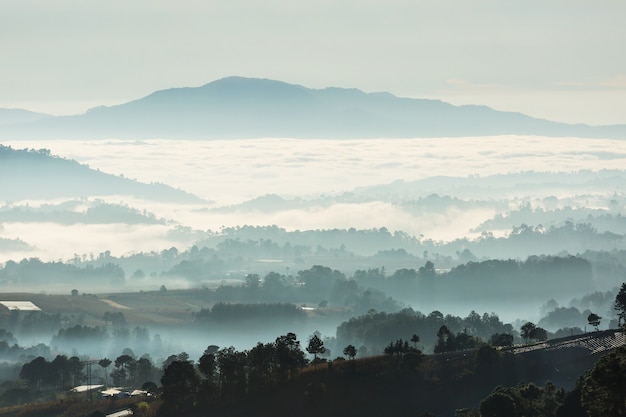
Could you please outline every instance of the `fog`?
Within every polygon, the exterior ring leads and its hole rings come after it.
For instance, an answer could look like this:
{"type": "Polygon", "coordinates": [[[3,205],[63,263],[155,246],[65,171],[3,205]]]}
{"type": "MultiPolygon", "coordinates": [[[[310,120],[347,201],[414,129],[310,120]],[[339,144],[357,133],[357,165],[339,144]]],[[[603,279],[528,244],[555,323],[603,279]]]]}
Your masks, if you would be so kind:
{"type": "MultiPolygon", "coordinates": [[[[614,314],[605,302],[578,303],[566,320],[551,318],[545,307],[550,298],[562,307],[597,291],[613,291],[623,279],[626,226],[626,141],[510,136],[477,138],[349,140],[308,140],[272,139],[193,141],[148,140],[144,141],[11,141],[3,143],[15,149],[49,149],[51,154],[75,160],[97,170],[146,183],[164,183],[202,198],[177,200],[177,193],[164,195],[105,192],[99,179],[92,180],[93,193],[65,194],[48,199],[36,198],[36,184],[28,199],[0,199],[0,279],[5,293],[67,294],[76,289],[81,295],[69,301],[86,300],[94,293],[107,302],[73,318],[77,324],[103,325],[102,312],[117,309],[128,316],[130,328],[137,324],[160,336],[153,350],[131,339],[108,339],[106,354],[112,356],[126,346],[158,358],[186,350],[195,360],[209,344],[245,349],[294,330],[303,341],[317,329],[333,346],[338,324],[372,310],[395,314],[406,309],[425,314],[435,310],[465,318],[473,309],[480,314],[496,312],[504,322],[542,321],[551,332],[571,323],[582,328],[585,309],[594,309],[609,320],[614,314]],[[301,322],[291,323],[279,317],[257,326],[242,322],[224,327],[195,323],[194,315],[219,303],[285,303],[312,308],[301,322]],[[307,272],[321,265],[329,269],[315,273],[327,280],[324,288],[307,287],[307,272]],[[247,280],[255,273],[260,281],[253,285],[247,280]],[[513,281],[501,287],[504,277],[513,281]]],[[[19,333],[20,344],[50,343],[55,333],[19,333]]],[[[96,355],[103,347],[88,343],[73,346],[81,353],[96,355]]],[[[1,182],[20,188],[20,177],[4,178],[1,182]]],[[[62,349],[71,349],[73,341],[65,341],[62,349]]]]}
{"type": "MultiPolygon", "coordinates": [[[[93,169],[148,183],[161,182],[194,194],[210,202],[205,204],[187,204],[144,201],[133,196],[105,197],[106,201],[146,211],[167,221],[167,225],[133,224],[74,225],[66,227],[45,223],[28,224],[4,222],[0,237],[7,239],[21,239],[33,248],[23,256],[38,256],[44,259],[67,259],[76,254],[98,253],[107,250],[119,255],[138,251],[161,250],[171,246],[192,245],[193,237],[168,233],[185,226],[199,231],[241,225],[276,225],[291,230],[350,228],[364,229],[382,227],[436,240],[448,241],[466,236],[478,236],[472,230],[502,210],[495,207],[477,207],[461,209],[453,204],[444,209],[418,212],[396,204],[400,192],[405,200],[434,193],[476,199],[476,187],[466,190],[458,186],[426,187],[426,183],[378,198],[361,201],[330,201],[322,199],[373,186],[399,181],[408,182],[438,176],[467,177],[532,171],[570,173],[582,170],[621,169],[626,165],[626,143],[618,140],[506,136],[502,137],[420,139],[330,140],[253,139],[249,140],[181,141],[156,140],[138,141],[103,140],[97,141],[5,141],[14,148],[50,149],[51,153],[89,165],[93,169]],[[271,210],[227,207],[268,194],[276,194],[287,199],[307,199],[310,204],[271,210]]],[[[565,198],[579,194],[580,190],[555,189],[549,184],[530,190],[519,190],[520,184],[510,188],[500,187],[500,196],[510,199],[510,209],[525,203],[529,197],[537,199],[550,196],[565,198]]],[[[13,252],[0,254],[0,258],[5,260],[15,256],[13,252]]]]}
{"type": "Polygon", "coordinates": [[[410,181],[439,175],[461,177],[471,175],[485,176],[501,173],[530,171],[547,172],[569,172],[582,170],[621,169],[626,165],[626,142],[618,140],[537,137],[529,136],[496,136],[492,137],[413,139],[340,140],[262,139],[194,141],[153,140],[137,141],[102,140],[86,141],[3,141],[15,148],[49,148],[52,153],[87,164],[92,168],[148,183],[160,182],[179,188],[220,204],[232,204],[266,194],[276,194],[284,196],[301,196],[337,193],[359,187],[401,180],[410,181]]]}

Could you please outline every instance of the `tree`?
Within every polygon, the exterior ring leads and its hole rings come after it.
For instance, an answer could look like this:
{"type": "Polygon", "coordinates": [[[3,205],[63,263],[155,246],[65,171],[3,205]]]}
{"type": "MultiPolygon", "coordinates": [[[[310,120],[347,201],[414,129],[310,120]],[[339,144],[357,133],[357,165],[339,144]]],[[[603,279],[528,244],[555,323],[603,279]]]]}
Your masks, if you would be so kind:
{"type": "Polygon", "coordinates": [[[489,344],[493,346],[505,347],[509,347],[513,345],[514,338],[513,335],[504,333],[495,333],[490,337],[489,344]]]}
{"type": "Polygon", "coordinates": [[[588,415],[592,417],[617,416],[622,416],[626,415],[626,378],[623,377],[626,373],[626,348],[622,346],[613,352],[601,358],[590,372],[588,372],[583,381],[581,393],[581,402],[588,415]]]}
{"type": "Polygon", "coordinates": [[[598,327],[600,324],[602,317],[601,317],[594,313],[590,313],[587,318],[589,324],[594,327],[596,331],[598,331],[598,327]]]}
{"type": "Polygon", "coordinates": [[[351,359],[354,359],[357,353],[357,349],[352,345],[350,344],[343,349],[343,354],[351,359]]]}
{"type": "Polygon", "coordinates": [[[30,362],[23,365],[19,375],[20,378],[26,380],[31,388],[35,387],[39,388],[40,384],[45,382],[49,380],[49,376],[51,373],[51,369],[50,365],[46,360],[46,359],[40,356],[34,359],[30,362]]]}
{"type": "Polygon", "coordinates": [[[151,361],[147,357],[142,357],[136,361],[136,370],[133,375],[135,384],[141,383],[142,384],[152,379],[153,370],[153,366],[151,361]]]}
{"type": "MultiPolygon", "coordinates": [[[[441,325],[437,333],[438,340],[434,348],[434,353],[438,353],[447,352],[450,340],[452,335],[450,331],[446,325],[441,325]]],[[[430,314],[432,315],[434,313],[434,312],[430,314]]]]}
{"type": "Polygon", "coordinates": [[[620,326],[626,324],[626,283],[623,283],[615,299],[613,308],[618,312],[618,323],[620,326]]]}
{"type": "Polygon", "coordinates": [[[98,365],[102,366],[104,369],[104,376],[107,386],[109,385],[109,375],[107,371],[107,369],[111,364],[112,363],[111,359],[105,358],[103,358],[98,361],[98,365]]]}
{"type": "Polygon", "coordinates": [[[180,361],[176,360],[171,363],[165,369],[161,382],[163,389],[162,398],[164,402],[161,411],[163,416],[182,415],[189,415],[194,406],[196,395],[199,385],[199,378],[192,364],[187,361],[180,361]]]}
{"type": "Polygon", "coordinates": [[[413,334],[413,335],[410,340],[414,345],[414,347],[417,351],[417,344],[419,343],[420,339],[420,338],[417,334],[413,334]]]}
{"type": "Polygon", "coordinates": [[[406,353],[412,351],[408,344],[408,342],[401,339],[397,339],[396,342],[392,341],[385,347],[384,352],[385,354],[393,356],[401,356],[406,353]]]}
{"type": "Polygon", "coordinates": [[[306,365],[307,361],[303,351],[301,350],[299,342],[295,333],[290,332],[285,335],[280,336],[275,340],[276,354],[276,361],[277,365],[276,370],[281,381],[285,381],[296,374],[299,369],[306,365]]]}
{"type": "Polygon", "coordinates": [[[208,381],[212,381],[216,370],[217,365],[215,357],[215,354],[219,351],[219,347],[215,345],[209,345],[205,350],[203,354],[200,358],[198,364],[198,368],[202,374],[208,381]]]}
{"type": "Polygon", "coordinates": [[[126,318],[123,313],[119,312],[110,312],[108,311],[104,313],[103,318],[106,323],[111,322],[112,325],[117,326],[122,326],[126,324],[127,323],[126,318]]]}
{"type": "Polygon", "coordinates": [[[129,371],[132,363],[133,365],[135,361],[133,357],[127,354],[123,354],[116,359],[114,364],[117,369],[112,374],[114,377],[116,385],[125,385],[127,377],[129,377],[129,371]]]}
{"type": "Polygon", "coordinates": [[[495,392],[486,397],[480,404],[480,415],[484,417],[489,417],[512,416],[515,411],[515,402],[510,396],[505,393],[499,392],[495,392]]]}
{"type": "Polygon", "coordinates": [[[276,364],[276,349],[274,344],[270,343],[263,344],[260,341],[256,346],[249,351],[247,356],[248,364],[248,381],[249,389],[258,392],[263,390],[266,386],[271,385],[273,380],[272,375],[272,371],[276,364]]]}
{"type": "Polygon", "coordinates": [[[521,337],[526,341],[524,342],[528,343],[529,339],[533,338],[533,333],[536,329],[536,325],[535,324],[531,322],[526,322],[521,328],[521,337]]]}
{"type": "Polygon", "coordinates": [[[246,356],[245,352],[238,352],[233,346],[219,350],[216,354],[216,359],[219,370],[219,390],[222,399],[229,403],[234,403],[238,401],[245,392],[246,376],[246,356]]]}
{"type": "Polygon", "coordinates": [[[540,327],[535,327],[531,333],[531,338],[538,341],[543,341],[547,340],[548,336],[546,330],[540,327]]]}
{"type": "Polygon", "coordinates": [[[317,365],[317,358],[318,354],[322,354],[325,353],[326,349],[323,342],[317,334],[314,334],[309,340],[308,347],[307,345],[306,351],[310,354],[314,354],[314,364],[317,365]]]}
{"type": "Polygon", "coordinates": [[[255,291],[259,289],[261,280],[259,275],[257,274],[247,274],[245,278],[246,283],[246,287],[253,291],[255,291]]]}

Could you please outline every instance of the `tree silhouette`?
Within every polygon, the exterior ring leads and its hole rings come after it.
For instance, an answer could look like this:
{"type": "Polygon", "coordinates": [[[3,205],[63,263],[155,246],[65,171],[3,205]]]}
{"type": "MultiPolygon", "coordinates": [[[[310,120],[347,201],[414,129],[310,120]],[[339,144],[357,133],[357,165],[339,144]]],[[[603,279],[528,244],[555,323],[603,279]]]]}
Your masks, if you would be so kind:
{"type": "Polygon", "coordinates": [[[302,367],[307,363],[306,357],[300,347],[300,344],[295,333],[290,332],[285,335],[280,336],[275,340],[277,369],[276,370],[279,375],[279,378],[284,381],[289,379],[292,376],[302,367]]]}
{"type": "Polygon", "coordinates": [[[521,328],[521,337],[526,341],[524,342],[528,343],[529,339],[533,338],[533,333],[536,329],[536,325],[535,324],[531,322],[526,322],[521,328]]]}
{"type": "Polygon", "coordinates": [[[489,340],[489,344],[493,346],[497,346],[508,347],[513,345],[514,338],[513,335],[504,333],[496,333],[491,336],[489,340]]]}
{"type": "Polygon", "coordinates": [[[343,354],[353,360],[357,353],[357,349],[352,345],[350,344],[343,349],[343,354]]]}
{"type": "Polygon", "coordinates": [[[110,366],[112,362],[111,360],[107,358],[102,358],[104,359],[100,359],[98,363],[103,369],[104,367],[105,375],[105,382],[108,387],[108,373],[107,369],[109,365],[110,366]]]}
{"type": "Polygon", "coordinates": [[[615,299],[613,308],[618,312],[618,322],[620,326],[626,324],[626,283],[622,283],[621,287],[615,299]]]}
{"type": "Polygon", "coordinates": [[[594,313],[590,313],[587,318],[588,322],[591,326],[594,326],[595,330],[598,331],[598,327],[600,324],[602,317],[601,317],[594,313]]]}
{"type": "Polygon", "coordinates": [[[620,416],[626,415],[626,378],[623,377],[626,373],[626,348],[622,346],[613,352],[601,358],[592,369],[584,378],[581,393],[581,402],[589,417],[620,416]]]}
{"type": "Polygon", "coordinates": [[[417,351],[417,344],[419,343],[420,339],[420,338],[417,334],[413,334],[410,340],[414,345],[414,347],[417,351]]]}
{"type": "Polygon", "coordinates": [[[160,414],[164,416],[181,415],[189,415],[194,405],[199,384],[199,378],[192,364],[187,361],[182,361],[174,360],[165,370],[161,382],[163,389],[162,399],[164,403],[160,410],[160,414]]]}
{"type": "Polygon", "coordinates": [[[128,354],[124,354],[115,359],[114,363],[116,368],[114,378],[115,376],[116,382],[114,383],[118,384],[125,385],[127,377],[129,377],[129,371],[135,362],[134,358],[128,354]]]}
{"type": "Polygon", "coordinates": [[[543,341],[547,340],[548,336],[546,330],[540,327],[535,327],[531,333],[531,338],[534,339],[538,341],[543,341]]]}
{"type": "Polygon", "coordinates": [[[314,355],[314,367],[317,363],[317,358],[318,354],[323,354],[326,350],[322,341],[316,333],[309,340],[308,345],[306,349],[307,352],[314,355]]]}
{"type": "Polygon", "coordinates": [[[219,350],[219,347],[215,345],[209,345],[200,358],[198,364],[198,368],[202,374],[208,381],[212,381],[216,370],[217,366],[215,355],[219,350]]]}

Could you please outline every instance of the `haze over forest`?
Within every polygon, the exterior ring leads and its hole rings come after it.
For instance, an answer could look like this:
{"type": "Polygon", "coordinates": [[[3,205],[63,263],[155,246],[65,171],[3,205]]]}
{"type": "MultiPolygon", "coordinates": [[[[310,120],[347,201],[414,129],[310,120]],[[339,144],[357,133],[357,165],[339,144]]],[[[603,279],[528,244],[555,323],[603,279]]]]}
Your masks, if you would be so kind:
{"type": "MultiPolygon", "coordinates": [[[[617,47],[626,43],[623,3],[593,5],[564,1],[509,4],[477,0],[470,2],[320,2],[310,3],[214,1],[55,2],[24,0],[0,4],[0,182],[0,408],[49,400],[56,408],[71,386],[94,383],[127,389],[148,387],[159,395],[132,410],[143,417],[222,415],[285,415],[290,401],[297,405],[288,414],[310,415],[487,416],[505,415],[590,417],[610,415],[606,372],[584,373],[593,366],[615,371],[623,349],[626,318],[626,117],[626,57],[617,47]],[[54,367],[73,365],[72,376],[54,367]],[[180,381],[186,388],[172,395],[180,381]]],[[[74,415],[97,417],[93,403],[74,415]]],[[[626,404],[620,391],[616,408],[626,404]]]]}

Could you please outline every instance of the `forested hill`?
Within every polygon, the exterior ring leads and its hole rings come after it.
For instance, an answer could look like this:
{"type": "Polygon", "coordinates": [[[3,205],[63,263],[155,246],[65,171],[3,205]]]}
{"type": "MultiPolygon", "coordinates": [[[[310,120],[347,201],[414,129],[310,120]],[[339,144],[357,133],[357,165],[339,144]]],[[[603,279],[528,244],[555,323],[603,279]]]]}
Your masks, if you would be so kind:
{"type": "Polygon", "coordinates": [[[147,184],[97,171],[75,161],[54,156],[47,150],[17,150],[0,144],[0,201],[17,201],[27,199],[47,199],[75,197],[117,195],[126,195],[138,198],[159,201],[198,202],[202,200],[190,194],[163,184],[147,184]]]}
{"type": "Polygon", "coordinates": [[[604,126],[573,125],[534,118],[520,113],[504,112],[477,105],[456,106],[437,100],[403,98],[387,93],[368,93],[355,89],[336,88],[314,89],[273,80],[237,77],[227,77],[196,88],[176,88],[158,91],[143,98],[119,105],[97,107],[82,115],[55,117],[0,129],[0,138],[48,138],[53,137],[74,138],[183,138],[190,139],[287,137],[298,138],[370,138],[476,136],[518,134],[548,136],[561,136],[626,138],[626,125],[604,126]]]}

